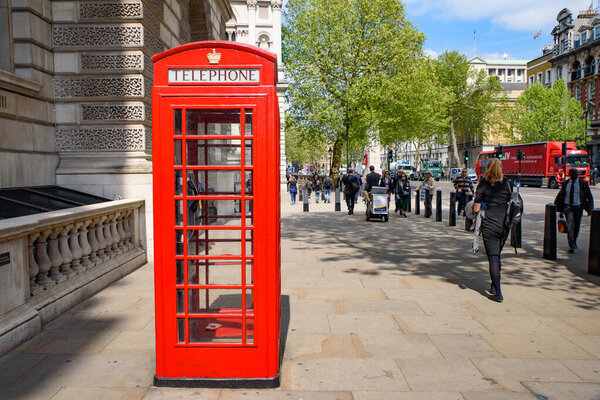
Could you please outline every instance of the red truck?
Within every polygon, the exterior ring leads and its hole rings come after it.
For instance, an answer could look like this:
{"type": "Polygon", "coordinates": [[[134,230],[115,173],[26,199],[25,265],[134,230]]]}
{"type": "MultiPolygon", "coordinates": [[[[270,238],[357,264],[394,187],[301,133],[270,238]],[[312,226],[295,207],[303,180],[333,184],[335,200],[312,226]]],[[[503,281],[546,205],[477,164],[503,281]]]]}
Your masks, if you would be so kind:
{"type": "MultiPolygon", "coordinates": [[[[584,177],[586,181],[590,182],[590,172],[588,154],[583,150],[578,150],[574,142],[555,142],[547,142],[502,146],[502,169],[505,176],[515,182],[519,176],[519,164],[521,164],[521,184],[533,186],[546,186],[550,188],[558,188],[569,174],[569,169],[576,168],[579,176],[584,177]],[[566,143],[566,168],[562,151],[563,143],[566,143]],[[519,162],[517,155],[519,148],[523,154],[523,159],[519,162]]],[[[488,161],[482,158],[480,167],[477,172],[479,180],[485,172],[485,165],[488,161]]],[[[482,157],[497,157],[501,146],[496,146],[492,154],[487,153],[482,157]]]]}

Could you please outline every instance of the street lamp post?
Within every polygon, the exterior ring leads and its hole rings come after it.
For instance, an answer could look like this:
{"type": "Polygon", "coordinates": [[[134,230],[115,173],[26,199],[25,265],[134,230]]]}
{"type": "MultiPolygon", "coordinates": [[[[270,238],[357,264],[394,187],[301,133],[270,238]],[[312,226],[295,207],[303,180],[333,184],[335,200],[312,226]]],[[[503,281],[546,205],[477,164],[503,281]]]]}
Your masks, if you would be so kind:
{"type": "Polygon", "coordinates": [[[329,175],[331,175],[332,161],[332,150],[331,145],[328,149],[329,165],[329,175]]]}

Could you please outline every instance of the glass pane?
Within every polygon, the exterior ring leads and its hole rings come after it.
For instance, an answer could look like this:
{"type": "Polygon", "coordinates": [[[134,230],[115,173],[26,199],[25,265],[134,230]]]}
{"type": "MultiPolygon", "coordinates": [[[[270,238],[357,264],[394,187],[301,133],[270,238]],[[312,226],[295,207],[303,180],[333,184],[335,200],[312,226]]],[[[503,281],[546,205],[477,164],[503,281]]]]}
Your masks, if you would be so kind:
{"type": "Polygon", "coordinates": [[[174,135],[177,136],[181,136],[182,132],[182,110],[180,109],[174,109],[174,135]]]}
{"type": "Polygon", "coordinates": [[[253,141],[251,140],[246,140],[245,143],[245,165],[248,166],[252,166],[253,164],[253,160],[252,145],[253,141]]]}
{"type": "MultiPolygon", "coordinates": [[[[205,314],[228,313],[241,313],[242,305],[242,291],[239,289],[188,289],[188,314],[205,314]]],[[[248,290],[246,295],[247,309],[252,309],[252,290],[248,290]]]]}
{"type": "Polygon", "coordinates": [[[246,281],[246,285],[253,285],[254,283],[253,270],[253,261],[251,260],[246,260],[245,264],[246,266],[245,277],[246,281]]]}
{"type": "Polygon", "coordinates": [[[252,318],[247,318],[246,321],[246,343],[250,344],[254,344],[254,319],[252,318]]]}
{"type": "Polygon", "coordinates": [[[182,164],[182,141],[180,140],[175,140],[174,143],[174,165],[177,166],[181,166],[182,164]]]}
{"type": "Polygon", "coordinates": [[[183,255],[184,244],[183,237],[183,231],[181,230],[176,230],[175,233],[175,237],[176,255],[183,255]]]}
{"type": "Polygon", "coordinates": [[[186,165],[191,166],[219,166],[223,165],[232,166],[241,166],[241,141],[236,139],[220,140],[206,140],[192,139],[186,141],[187,156],[186,161],[186,165]]]}
{"type": "Polygon", "coordinates": [[[175,195],[180,196],[182,196],[182,186],[183,182],[182,175],[182,171],[180,170],[176,170],[175,173],[175,195]]]}
{"type": "MultiPolygon", "coordinates": [[[[182,226],[183,224],[183,200],[175,200],[175,226],[182,226]]],[[[188,210],[188,214],[189,216],[189,212],[188,210]]]]}
{"type": "Polygon", "coordinates": [[[225,226],[241,226],[241,219],[240,204],[241,200],[188,200],[188,225],[202,225],[225,226]]]}
{"type": "Polygon", "coordinates": [[[248,136],[252,136],[253,132],[252,130],[252,126],[253,118],[252,109],[245,109],[245,135],[248,136]]]}
{"type": "Polygon", "coordinates": [[[176,260],[176,284],[181,286],[184,282],[184,260],[176,260]]]}
{"type": "MultiPolygon", "coordinates": [[[[242,186],[241,171],[233,170],[193,170],[195,171],[187,170],[188,196],[198,195],[242,195],[242,186]]],[[[245,171],[244,178],[244,183],[247,195],[252,193],[252,171],[245,171]]]]}
{"type": "Polygon", "coordinates": [[[246,244],[245,253],[248,257],[248,255],[253,255],[253,230],[246,230],[245,234],[246,236],[246,244]]]}
{"type": "Polygon", "coordinates": [[[190,343],[242,343],[242,318],[220,318],[197,318],[189,320],[190,328],[190,343]]]}
{"type": "Polygon", "coordinates": [[[245,213],[246,221],[246,226],[253,226],[253,202],[252,200],[248,200],[244,203],[246,203],[245,213]]]}
{"type": "Polygon", "coordinates": [[[186,135],[217,135],[240,136],[241,120],[240,110],[209,109],[197,110],[192,110],[188,109],[186,112],[186,135]]]}
{"type": "Polygon", "coordinates": [[[188,230],[187,241],[188,255],[208,255],[212,256],[225,255],[241,255],[241,230],[196,230],[188,230]]]}
{"type": "Polygon", "coordinates": [[[189,284],[212,285],[242,285],[242,260],[225,260],[211,259],[209,260],[189,260],[188,274],[189,284]]]}
{"type": "Polygon", "coordinates": [[[254,309],[253,296],[253,290],[251,289],[246,289],[246,310],[252,310],[254,309]]]}
{"type": "Polygon", "coordinates": [[[178,343],[185,343],[185,319],[181,318],[177,318],[177,326],[178,336],[177,334],[178,340],[177,338],[178,343]]]}
{"type": "Polygon", "coordinates": [[[185,308],[184,303],[185,305],[184,294],[184,290],[176,290],[177,306],[177,313],[180,314],[186,313],[185,312],[185,308]]]}

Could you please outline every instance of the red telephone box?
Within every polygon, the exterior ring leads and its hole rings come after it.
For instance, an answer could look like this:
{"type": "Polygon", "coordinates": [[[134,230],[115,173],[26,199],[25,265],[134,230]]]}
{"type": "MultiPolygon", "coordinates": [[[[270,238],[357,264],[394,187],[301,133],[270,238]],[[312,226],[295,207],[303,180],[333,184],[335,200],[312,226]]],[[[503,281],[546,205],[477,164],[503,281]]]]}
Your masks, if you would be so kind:
{"type": "Polygon", "coordinates": [[[279,111],[276,89],[277,72],[275,55],[256,47],[232,42],[209,41],[187,44],[154,56],[153,119],[153,163],[156,319],[156,386],[218,387],[275,387],[279,385],[280,290],[279,111]]]}

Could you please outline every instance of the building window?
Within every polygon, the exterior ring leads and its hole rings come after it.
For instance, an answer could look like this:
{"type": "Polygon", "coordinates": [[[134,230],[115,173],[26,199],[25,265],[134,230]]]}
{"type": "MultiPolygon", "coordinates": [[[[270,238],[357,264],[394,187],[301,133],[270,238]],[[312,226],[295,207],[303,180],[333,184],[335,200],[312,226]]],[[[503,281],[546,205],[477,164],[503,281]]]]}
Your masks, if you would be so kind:
{"type": "Polygon", "coordinates": [[[573,96],[576,101],[581,101],[581,88],[579,85],[575,85],[573,88],[573,96]]]}
{"type": "Polygon", "coordinates": [[[258,47],[263,48],[261,49],[269,50],[271,45],[270,39],[269,39],[268,35],[264,34],[260,36],[258,42],[258,47]]]}
{"type": "Polygon", "coordinates": [[[558,74],[556,75],[558,75],[558,79],[562,79],[562,66],[558,66],[560,67],[557,67],[558,74]]]}
{"type": "Polygon", "coordinates": [[[519,69],[518,71],[517,69],[517,76],[519,76],[519,77],[523,75],[523,70],[519,69]]]}
{"type": "Polygon", "coordinates": [[[494,76],[496,73],[496,69],[489,69],[489,76],[494,76]]]}
{"type": "Polygon", "coordinates": [[[507,72],[507,74],[509,77],[513,76],[513,70],[510,70],[510,68],[507,72]]]}
{"type": "Polygon", "coordinates": [[[595,27],[594,28],[594,40],[599,39],[600,37],[600,25],[599,25],[595,27]]]}
{"type": "Polygon", "coordinates": [[[537,82],[541,84],[543,83],[542,77],[543,79],[543,73],[541,72],[540,71],[537,75],[537,82]]]}
{"type": "Polygon", "coordinates": [[[259,19],[263,19],[264,20],[269,18],[269,7],[267,6],[258,6],[259,10],[259,19]]]}
{"type": "Polygon", "coordinates": [[[533,85],[534,83],[534,78],[535,80],[534,76],[530,76],[529,79],[529,84],[533,85]]]}
{"type": "Polygon", "coordinates": [[[498,76],[503,76],[504,70],[499,69],[498,72],[498,76]]]}
{"type": "Polygon", "coordinates": [[[548,84],[552,83],[551,82],[551,71],[549,68],[546,72],[546,79],[545,83],[548,84]]]}
{"type": "Polygon", "coordinates": [[[3,70],[11,72],[12,67],[11,56],[11,33],[10,26],[9,13],[8,0],[0,0],[0,70],[3,70]]]}
{"type": "Polygon", "coordinates": [[[574,47],[576,48],[580,46],[581,44],[581,35],[577,34],[575,35],[574,36],[574,47]]]}
{"type": "Polygon", "coordinates": [[[587,95],[587,99],[590,100],[594,100],[595,98],[595,82],[596,81],[592,80],[588,83],[587,95]]]}
{"type": "Polygon", "coordinates": [[[587,32],[583,32],[581,35],[581,44],[583,45],[587,43],[587,32]]]}

